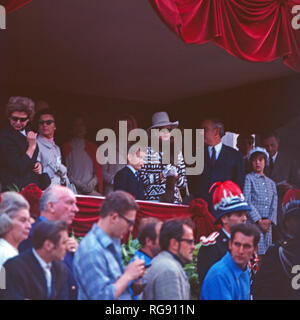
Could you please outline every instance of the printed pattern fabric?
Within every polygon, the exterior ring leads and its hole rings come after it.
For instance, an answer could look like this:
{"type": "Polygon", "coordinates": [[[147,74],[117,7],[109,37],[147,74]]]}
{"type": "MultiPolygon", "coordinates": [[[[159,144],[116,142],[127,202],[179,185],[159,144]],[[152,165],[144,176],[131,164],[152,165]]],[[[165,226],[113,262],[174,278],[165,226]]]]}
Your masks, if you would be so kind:
{"type": "MultiPolygon", "coordinates": [[[[160,179],[160,175],[161,173],[167,165],[162,164],[163,153],[155,151],[152,147],[148,147],[144,165],[140,171],[140,176],[143,181],[145,189],[145,200],[159,201],[160,197],[165,193],[166,189],[166,183],[165,179],[160,179]]],[[[187,183],[186,173],[186,169],[182,153],[179,153],[178,158],[178,162],[174,165],[177,170],[178,176],[174,192],[175,199],[174,203],[178,204],[182,203],[181,195],[179,190],[186,187],[187,183]]]]}

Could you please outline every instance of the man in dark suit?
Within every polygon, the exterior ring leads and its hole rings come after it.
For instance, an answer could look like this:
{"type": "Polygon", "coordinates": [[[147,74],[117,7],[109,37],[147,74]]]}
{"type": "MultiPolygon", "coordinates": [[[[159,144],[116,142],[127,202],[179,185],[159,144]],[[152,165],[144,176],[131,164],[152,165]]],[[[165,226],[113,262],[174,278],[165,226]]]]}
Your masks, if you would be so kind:
{"type": "Polygon", "coordinates": [[[20,255],[8,260],[4,265],[6,277],[6,289],[1,292],[4,300],[64,300],[68,299],[67,273],[62,261],[66,252],[66,245],[68,238],[68,231],[66,223],[62,221],[48,222],[41,222],[35,229],[32,240],[33,242],[33,249],[27,251],[20,255]]]}
{"type": "Polygon", "coordinates": [[[42,166],[37,160],[38,153],[37,138],[36,140],[37,134],[28,129],[28,124],[34,113],[34,104],[31,99],[24,97],[11,97],[7,105],[6,110],[9,122],[7,126],[1,130],[0,137],[0,152],[1,156],[0,161],[0,180],[2,185],[3,191],[7,190],[15,184],[20,190],[30,183],[34,183],[42,189],[47,188],[51,182],[49,177],[46,173],[42,173],[42,166]]]}
{"type": "Polygon", "coordinates": [[[118,190],[122,190],[127,192],[131,194],[138,200],[144,200],[144,185],[142,180],[139,176],[139,171],[142,167],[144,163],[144,159],[147,153],[142,149],[136,149],[129,144],[129,148],[128,152],[127,157],[128,164],[124,168],[117,172],[114,179],[114,191],[118,190]]]}
{"type": "MultiPolygon", "coordinates": [[[[284,233],[282,211],[282,202],[284,194],[290,189],[300,187],[300,182],[298,177],[298,173],[297,162],[292,159],[285,154],[279,151],[280,143],[279,137],[276,132],[270,132],[262,135],[261,139],[263,145],[269,153],[269,164],[265,170],[266,175],[273,180],[276,184],[278,196],[278,203],[277,224],[279,229],[279,233],[284,233]]],[[[275,232],[275,238],[278,240],[278,236],[275,232]]]]}
{"type": "Polygon", "coordinates": [[[242,190],[243,188],[245,174],[243,157],[241,153],[234,149],[222,143],[221,138],[225,135],[223,123],[215,119],[208,119],[203,122],[201,127],[204,129],[204,140],[205,144],[204,157],[204,169],[201,175],[197,176],[195,179],[195,188],[194,192],[195,196],[203,199],[209,202],[209,208],[211,205],[209,194],[210,187],[216,182],[223,182],[227,180],[234,181],[242,190]]]}
{"type": "MultiPolygon", "coordinates": [[[[33,242],[32,237],[35,229],[42,221],[63,221],[69,226],[71,225],[76,213],[79,210],[76,204],[76,197],[72,190],[66,187],[58,185],[48,188],[43,194],[40,200],[40,207],[41,215],[32,226],[32,228],[28,238],[19,245],[19,252],[23,252],[33,247],[33,242]]],[[[69,300],[77,300],[77,284],[74,277],[73,270],[73,260],[74,254],[78,247],[76,239],[72,237],[68,237],[67,244],[67,251],[64,259],[64,263],[68,274],[68,278],[69,300]]]]}

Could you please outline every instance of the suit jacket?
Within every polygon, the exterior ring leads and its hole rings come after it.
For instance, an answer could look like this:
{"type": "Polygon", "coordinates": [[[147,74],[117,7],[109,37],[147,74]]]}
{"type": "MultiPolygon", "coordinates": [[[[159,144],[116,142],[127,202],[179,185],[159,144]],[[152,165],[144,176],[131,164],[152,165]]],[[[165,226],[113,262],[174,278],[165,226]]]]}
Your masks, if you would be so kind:
{"type": "Polygon", "coordinates": [[[204,161],[204,169],[201,175],[196,178],[195,187],[195,194],[196,198],[202,198],[208,202],[210,198],[208,193],[210,188],[214,183],[219,181],[223,182],[229,179],[239,185],[242,190],[243,188],[245,176],[244,161],[241,153],[238,151],[230,147],[223,144],[221,151],[218,158],[213,166],[211,163],[207,145],[205,148],[204,161]]]}
{"type": "Polygon", "coordinates": [[[144,200],[144,185],[141,179],[138,180],[134,174],[131,169],[126,166],[122,170],[118,171],[114,178],[114,190],[122,190],[128,192],[133,195],[136,199],[137,200],[144,200]]]}
{"type": "Polygon", "coordinates": [[[297,164],[296,162],[280,152],[279,151],[275,161],[272,172],[270,172],[270,168],[268,166],[266,169],[266,175],[273,180],[276,184],[285,181],[299,188],[300,187],[297,170],[297,164]]]}
{"type": "Polygon", "coordinates": [[[221,229],[219,234],[216,239],[214,243],[210,243],[204,244],[200,247],[198,254],[197,263],[198,276],[200,287],[201,288],[204,279],[208,271],[212,266],[214,264],[218,261],[225,255],[228,250],[229,239],[222,229],[221,229]]]}
{"type": "Polygon", "coordinates": [[[189,281],[181,263],[178,259],[173,256],[170,252],[166,251],[161,251],[152,261],[151,266],[147,272],[145,276],[147,283],[143,293],[143,299],[148,300],[190,300],[190,286],[189,281]]]}
{"type": "Polygon", "coordinates": [[[8,187],[14,184],[21,190],[22,188],[31,183],[35,183],[39,187],[43,189],[47,188],[51,182],[49,176],[44,173],[40,175],[36,174],[32,171],[34,166],[37,161],[38,151],[39,153],[38,145],[36,148],[32,158],[30,158],[26,153],[28,146],[27,138],[22,134],[9,125],[2,129],[0,136],[0,180],[2,185],[3,191],[8,190],[8,187]]]}
{"type": "Polygon", "coordinates": [[[26,299],[35,300],[68,300],[67,275],[65,268],[62,262],[53,260],[51,269],[52,281],[51,297],[47,297],[47,284],[44,272],[38,261],[31,250],[29,250],[24,253],[8,260],[4,265],[6,276],[6,290],[1,290],[2,298],[6,300],[22,300],[26,299]]]}
{"type": "MultiPolygon", "coordinates": [[[[77,283],[74,276],[73,267],[73,263],[74,253],[67,251],[64,259],[63,262],[65,266],[67,273],[68,290],[69,292],[68,294],[69,300],[77,300],[78,292],[77,283]]],[[[42,216],[39,216],[41,217],[37,218],[30,231],[29,237],[25,240],[21,242],[18,248],[20,253],[25,252],[29,249],[32,249],[33,246],[32,241],[32,236],[35,228],[40,222],[48,220],[42,216]]]]}

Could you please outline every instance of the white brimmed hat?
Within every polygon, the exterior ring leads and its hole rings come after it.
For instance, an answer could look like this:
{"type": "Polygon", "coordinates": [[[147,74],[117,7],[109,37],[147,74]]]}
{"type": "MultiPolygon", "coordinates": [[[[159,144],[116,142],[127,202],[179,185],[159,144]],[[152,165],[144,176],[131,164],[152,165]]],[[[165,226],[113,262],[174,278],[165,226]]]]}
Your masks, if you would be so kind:
{"type": "Polygon", "coordinates": [[[261,147],[254,147],[256,148],[251,149],[248,156],[248,160],[250,160],[251,156],[255,153],[261,153],[265,155],[268,162],[269,156],[269,155],[266,149],[261,147]]]}

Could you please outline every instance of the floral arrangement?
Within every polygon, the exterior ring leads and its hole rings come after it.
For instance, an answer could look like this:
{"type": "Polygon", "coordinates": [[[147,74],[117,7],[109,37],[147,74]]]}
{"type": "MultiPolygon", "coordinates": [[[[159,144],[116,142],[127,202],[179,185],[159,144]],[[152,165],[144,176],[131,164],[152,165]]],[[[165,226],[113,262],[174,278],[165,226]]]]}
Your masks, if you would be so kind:
{"type": "Polygon", "coordinates": [[[38,218],[40,214],[39,205],[40,199],[43,193],[43,192],[36,184],[32,183],[28,185],[21,190],[20,195],[21,193],[28,202],[29,202],[30,206],[30,213],[36,218],[38,218]]]}

